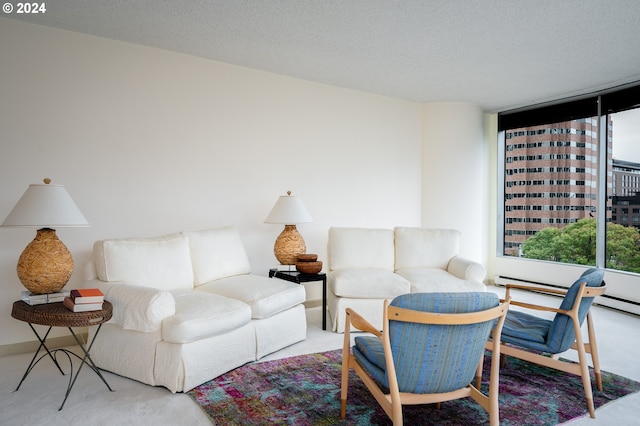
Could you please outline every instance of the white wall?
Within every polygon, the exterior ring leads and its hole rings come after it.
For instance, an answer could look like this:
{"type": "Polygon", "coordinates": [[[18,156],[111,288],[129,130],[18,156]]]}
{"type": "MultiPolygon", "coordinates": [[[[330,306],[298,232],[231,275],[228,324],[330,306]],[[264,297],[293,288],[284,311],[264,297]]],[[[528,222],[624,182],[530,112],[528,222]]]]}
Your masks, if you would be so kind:
{"type": "MultiPolygon", "coordinates": [[[[65,186],[93,227],[58,229],[58,235],[74,255],[77,267],[67,289],[82,285],[82,265],[89,259],[92,243],[101,238],[156,235],[187,229],[233,225],[239,227],[255,273],[266,275],[269,268],[277,265],[271,248],[282,227],[262,223],[278,196],[289,190],[302,197],[316,221],[298,226],[307,243],[308,252],[318,253],[321,260],[326,260],[326,237],[329,226],[419,226],[421,222],[421,105],[290,78],[174,53],[0,18],[0,221],[4,219],[30,183],[38,183],[45,177],[65,186]]],[[[35,340],[27,325],[10,318],[11,305],[23,289],[15,274],[16,259],[35,234],[35,229],[0,228],[0,281],[4,297],[0,300],[0,345],[35,340]]],[[[318,286],[310,286],[309,298],[319,298],[318,286]]]]}
{"type": "Polygon", "coordinates": [[[422,222],[424,227],[448,228],[461,230],[460,254],[466,257],[487,263],[488,253],[488,229],[490,196],[487,173],[488,155],[488,145],[483,135],[484,115],[479,107],[465,103],[435,103],[423,106],[423,154],[422,222]]]}

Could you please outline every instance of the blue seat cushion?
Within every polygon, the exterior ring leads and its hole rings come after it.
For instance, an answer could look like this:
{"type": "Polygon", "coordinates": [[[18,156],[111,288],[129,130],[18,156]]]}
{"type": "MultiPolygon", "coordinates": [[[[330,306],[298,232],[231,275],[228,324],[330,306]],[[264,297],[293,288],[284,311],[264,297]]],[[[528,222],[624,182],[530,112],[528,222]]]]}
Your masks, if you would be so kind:
{"type": "Polygon", "coordinates": [[[520,311],[510,310],[507,314],[502,332],[502,341],[508,341],[507,337],[513,337],[528,341],[536,342],[542,344],[546,343],[548,332],[552,322],[548,320],[531,315],[520,311]]]}
{"type": "Polygon", "coordinates": [[[386,372],[386,368],[383,345],[381,340],[374,336],[357,336],[354,340],[353,352],[354,356],[360,365],[375,379],[386,387],[389,388],[386,372]]]}

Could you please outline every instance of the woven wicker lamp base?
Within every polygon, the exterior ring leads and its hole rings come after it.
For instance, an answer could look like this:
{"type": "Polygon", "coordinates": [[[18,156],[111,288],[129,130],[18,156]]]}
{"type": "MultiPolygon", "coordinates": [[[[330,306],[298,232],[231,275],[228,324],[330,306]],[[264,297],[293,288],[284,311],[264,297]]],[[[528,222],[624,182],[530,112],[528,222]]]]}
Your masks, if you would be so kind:
{"type": "Polygon", "coordinates": [[[58,238],[54,229],[44,228],[37,231],[36,237],[25,249],[20,256],[17,267],[17,273],[22,285],[35,294],[53,293],[61,290],[68,283],[74,268],[74,263],[71,254],[67,248],[58,238]]]}
{"type": "Polygon", "coordinates": [[[297,230],[296,225],[285,225],[285,227],[276,240],[274,247],[274,254],[278,261],[283,265],[295,265],[297,261],[297,255],[306,253],[306,247],[305,242],[301,234],[297,230]]]}

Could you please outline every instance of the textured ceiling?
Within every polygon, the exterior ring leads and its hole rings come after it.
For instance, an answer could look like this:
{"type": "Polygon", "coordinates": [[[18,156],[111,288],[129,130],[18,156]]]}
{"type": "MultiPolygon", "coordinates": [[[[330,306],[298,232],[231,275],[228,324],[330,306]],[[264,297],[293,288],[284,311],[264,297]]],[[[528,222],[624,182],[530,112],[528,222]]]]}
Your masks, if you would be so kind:
{"type": "Polygon", "coordinates": [[[46,2],[47,13],[26,15],[6,14],[1,16],[69,30],[198,56],[214,60],[313,81],[422,103],[450,101],[470,102],[481,106],[487,111],[499,111],[585,93],[640,80],[640,1],[633,0],[247,0],[56,0],[46,2]]]}

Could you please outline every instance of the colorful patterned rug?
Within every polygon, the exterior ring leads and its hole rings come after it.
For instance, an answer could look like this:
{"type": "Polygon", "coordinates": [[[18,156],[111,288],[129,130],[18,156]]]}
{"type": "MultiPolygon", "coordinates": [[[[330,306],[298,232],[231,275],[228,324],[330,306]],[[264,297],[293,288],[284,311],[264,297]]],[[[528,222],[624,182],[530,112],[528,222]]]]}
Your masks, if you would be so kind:
{"type": "MultiPolygon", "coordinates": [[[[246,365],[229,372],[186,393],[199,404],[215,425],[368,425],[391,425],[390,421],[359,379],[351,372],[346,420],[340,420],[341,349],[327,352],[298,356],[284,359],[246,365]]],[[[586,403],[580,377],[510,358],[500,374],[500,425],[555,425],[587,414],[586,403]]],[[[434,405],[404,406],[405,425],[484,425],[489,423],[488,414],[470,398],[442,403],[439,410],[434,405]]],[[[640,383],[611,373],[602,372],[603,393],[594,388],[594,400],[596,408],[625,395],[640,391],[640,383]]],[[[487,360],[483,377],[488,379],[489,358],[487,360]]],[[[488,383],[484,380],[481,391],[487,392],[488,383]]]]}

